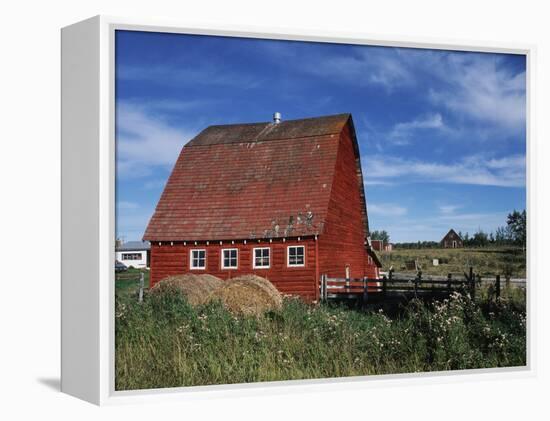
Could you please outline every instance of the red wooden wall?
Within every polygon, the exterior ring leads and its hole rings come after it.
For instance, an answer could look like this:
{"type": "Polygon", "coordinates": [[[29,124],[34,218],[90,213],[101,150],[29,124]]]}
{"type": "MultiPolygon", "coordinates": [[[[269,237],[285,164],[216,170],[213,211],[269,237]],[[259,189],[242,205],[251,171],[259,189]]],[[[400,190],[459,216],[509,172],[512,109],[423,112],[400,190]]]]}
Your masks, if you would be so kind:
{"type": "Polygon", "coordinates": [[[365,247],[365,232],[360,191],[363,187],[358,176],[354,146],[348,125],[346,126],[340,138],[334,178],[332,183],[327,218],[324,228],[323,234],[319,236],[319,262],[321,274],[326,274],[330,277],[345,277],[347,264],[350,268],[350,277],[355,278],[361,278],[365,276],[373,278],[377,276],[377,267],[367,255],[365,247]]]}
{"type": "Polygon", "coordinates": [[[223,279],[227,279],[245,274],[256,274],[265,278],[274,284],[281,293],[299,295],[309,302],[318,299],[318,284],[316,266],[316,240],[312,238],[305,238],[300,241],[296,239],[278,240],[269,241],[263,240],[259,243],[254,240],[249,240],[246,245],[241,241],[235,241],[234,245],[226,241],[221,245],[217,242],[211,242],[207,246],[205,242],[200,242],[196,245],[191,241],[185,246],[183,242],[165,243],[161,245],[157,242],[151,243],[151,262],[150,283],[151,287],[158,282],[168,276],[186,273],[200,274],[205,273],[213,275],[223,279]],[[287,267],[287,247],[292,245],[305,245],[305,267],[287,267]],[[252,258],[252,249],[258,247],[270,247],[270,269],[253,269],[252,258]],[[238,269],[221,269],[221,250],[225,248],[238,248],[238,269]],[[190,249],[206,249],[206,270],[190,270],[190,249]]]}

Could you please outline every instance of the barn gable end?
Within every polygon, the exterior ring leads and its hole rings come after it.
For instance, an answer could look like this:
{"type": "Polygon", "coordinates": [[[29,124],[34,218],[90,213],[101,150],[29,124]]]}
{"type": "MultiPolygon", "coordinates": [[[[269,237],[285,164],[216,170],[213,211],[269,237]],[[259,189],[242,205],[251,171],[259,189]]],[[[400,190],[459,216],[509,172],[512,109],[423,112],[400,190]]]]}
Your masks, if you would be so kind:
{"type": "Polygon", "coordinates": [[[329,277],[344,277],[346,273],[346,266],[349,266],[351,278],[361,278],[365,276],[375,277],[375,266],[371,261],[369,264],[366,242],[368,234],[368,221],[359,151],[353,127],[350,119],[350,124],[346,125],[339,138],[339,145],[324,234],[319,238],[319,253],[320,265],[329,277]]]}

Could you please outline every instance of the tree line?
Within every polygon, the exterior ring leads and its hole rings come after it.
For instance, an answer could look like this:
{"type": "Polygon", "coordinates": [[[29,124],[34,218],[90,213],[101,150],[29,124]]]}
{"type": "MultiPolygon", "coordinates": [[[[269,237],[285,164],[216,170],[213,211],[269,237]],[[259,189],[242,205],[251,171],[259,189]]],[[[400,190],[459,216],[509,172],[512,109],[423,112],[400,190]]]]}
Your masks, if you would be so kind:
{"type": "MultiPolygon", "coordinates": [[[[520,211],[515,210],[507,215],[506,224],[497,228],[494,232],[486,232],[481,229],[471,235],[467,232],[457,232],[461,238],[465,247],[509,246],[513,245],[525,247],[527,238],[527,219],[526,210],[520,211]]],[[[405,242],[393,244],[397,248],[409,249],[414,248],[437,248],[441,247],[440,242],[432,241],[420,241],[416,242],[405,242]]],[[[379,231],[373,231],[370,239],[383,240],[385,244],[390,242],[390,235],[384,230],[379,231]]]]}
{"type": "Polygon", "coordinates": [[[471,236],[467,232],[462,235],[462,233],[458,233],[461,237],[465,246],[474,247],[484,247],[492,245],[498,246],[511,245],[521,246],[525,247],[527,238],[527,220],[526,211],[518,211],[514,210],[512,213],[508,214],[507,218],[506,225],[497,228],[494,233],[492,232],[487,233],[480,229],[471,236]]]}

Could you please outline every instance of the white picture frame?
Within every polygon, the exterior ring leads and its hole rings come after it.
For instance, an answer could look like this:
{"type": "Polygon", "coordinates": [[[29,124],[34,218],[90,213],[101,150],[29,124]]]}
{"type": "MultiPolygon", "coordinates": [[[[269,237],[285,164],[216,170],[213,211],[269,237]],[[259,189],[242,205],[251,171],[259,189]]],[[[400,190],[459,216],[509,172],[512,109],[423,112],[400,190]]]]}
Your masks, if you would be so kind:
{"type": "MultiPolygon", "coordinates": [[[[340,43],[524,54],[527,62],[527,200],[530,205],[532,164],[531,155],[533,87],[532,70],[536,52],[534,46],[478,42],[437,41],[402,37],[389,38],[355,33],[327,33],[298,29],[287,34],[275,29],[222,25],[197,26],[159,20],[97,16],[62,29],[62,294],[62,365],[61,388],[63,392],[99,405],[202,397],[255,395],[277,388],[277,393],[324,391],[354,387],[359,381],[363,387],[376,387],[381,380],[387,384],[407,382],[411,384],[465,379],[474,374],[488,378],[503,378],[533,376],[535,368],[531,334],[532,317],[528,317],[528,344],[527,367],[516,368],[472,370],[465,372],[426,373],[280,382],[129,391],[114,391],[114,229],[115,207],[114,185],[115,179],[114,78],[114,31],[119,30],[132,30],[340,43]],[[89,271],[82,273],[84,255],[89,271]]],[[[532,297],[536,292],[536,284],[531,277],[531,225],[529,225],[527,271],[529,278],[527,298],[529,315],[536,311],[532,297]]],[[[528,205],[529,220],[532,208],[528,205]]]]}

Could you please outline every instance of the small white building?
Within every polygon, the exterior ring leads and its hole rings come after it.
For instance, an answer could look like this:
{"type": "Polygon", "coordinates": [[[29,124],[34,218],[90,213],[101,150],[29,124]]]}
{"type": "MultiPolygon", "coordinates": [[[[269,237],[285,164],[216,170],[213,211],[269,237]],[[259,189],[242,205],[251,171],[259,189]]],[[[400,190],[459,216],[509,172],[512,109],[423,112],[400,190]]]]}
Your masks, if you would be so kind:
{"type": "Polygon", "coordinates": [[[128,267],[139,268],[149,268],[150,258],[150,242],[146,241],[131,241],[121,244],[117,244],[115,252],[115,259],[128,267]]]}

